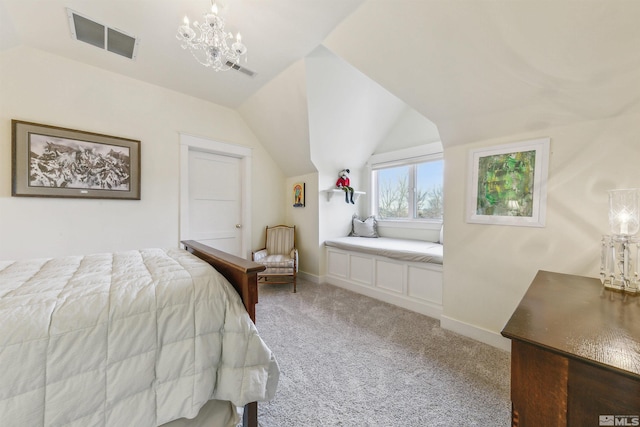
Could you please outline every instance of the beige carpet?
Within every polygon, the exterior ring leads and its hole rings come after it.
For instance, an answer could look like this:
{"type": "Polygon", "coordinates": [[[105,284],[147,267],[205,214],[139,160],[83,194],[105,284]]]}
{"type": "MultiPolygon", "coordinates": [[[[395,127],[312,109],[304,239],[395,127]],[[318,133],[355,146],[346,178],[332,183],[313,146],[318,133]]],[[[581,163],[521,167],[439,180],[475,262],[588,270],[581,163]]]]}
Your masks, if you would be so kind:
{"type": "Polygon", "coordinates": [[[257,326],[263,339],[276,355],[281,369],[279,388],[274,401],[259,404],[259,424],[263,427],[360,426],[408,427],[439,426],[510,426],[509,373],[509,353],[442,329],[434,319],[329,285],[320,285],[298,280],[298,294],[293,294],[289,285],[260,285],[260,301],[257,307],[257,326]]]}

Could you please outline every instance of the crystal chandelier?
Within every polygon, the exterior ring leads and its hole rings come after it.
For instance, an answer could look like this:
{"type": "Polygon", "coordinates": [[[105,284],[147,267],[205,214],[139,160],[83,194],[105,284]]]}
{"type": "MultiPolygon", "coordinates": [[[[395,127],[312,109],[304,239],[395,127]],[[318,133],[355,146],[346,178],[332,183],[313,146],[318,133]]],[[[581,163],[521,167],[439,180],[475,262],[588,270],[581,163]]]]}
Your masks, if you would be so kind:
{"type": "Polygon", "coordinates": [[[240,59],[244,56],[246,62],[246,55],[247,49],[241,41],[241,36],[239,32],[236,36],[235,40],[229,48],[228,41],[234,39],[233,34],[225,32],[225,19],[218,14],[218,8],[214,1],[212,0],[211,7],[211,12],[204,14],[204,23],[193,22],[192,27],[189,24],[189,19],[185,16],[183,25],[179,26],[176,38],[182,42],[181,47],[184,49],[189,49],[198,62],[207,67],[211,67],[216,71],[225,71],[239,65],[240,59]]]}

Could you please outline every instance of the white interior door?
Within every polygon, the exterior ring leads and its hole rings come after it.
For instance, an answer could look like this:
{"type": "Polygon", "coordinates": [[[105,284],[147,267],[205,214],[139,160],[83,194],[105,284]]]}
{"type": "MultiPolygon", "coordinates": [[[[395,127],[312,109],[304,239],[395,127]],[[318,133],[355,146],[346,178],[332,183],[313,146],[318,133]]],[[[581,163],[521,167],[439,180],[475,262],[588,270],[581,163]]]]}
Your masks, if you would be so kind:
{"type": "Polygon", "coordinates": [[[195,150],[189,150],[188,183],[188,221],[190,238],[215,248],[242,257],[242,187],[241,160],[237,158],[195,150]]]}

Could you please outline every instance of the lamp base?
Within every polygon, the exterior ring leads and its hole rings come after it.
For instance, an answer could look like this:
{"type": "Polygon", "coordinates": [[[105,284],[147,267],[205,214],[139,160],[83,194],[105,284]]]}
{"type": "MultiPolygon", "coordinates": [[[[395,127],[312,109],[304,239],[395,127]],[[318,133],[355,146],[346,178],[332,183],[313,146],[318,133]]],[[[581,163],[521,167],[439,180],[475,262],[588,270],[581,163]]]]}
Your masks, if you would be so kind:
{"type": "Polygon", "coordinates": [[[640,294],[640,291],[637,289],[625,284],[611,283],[605,281],[603,284],[605,290],[624,293],[625,294],[636,295],[640,294]]]}
{"type": "Polygon", "coordinates": [[[638,272],[640,267],[640,238],[624,235],[606,235],[602,237],[601,248],[601,260],[600,277],[604,288],[629,294],[640,294],[640,276],[638,272]]]}

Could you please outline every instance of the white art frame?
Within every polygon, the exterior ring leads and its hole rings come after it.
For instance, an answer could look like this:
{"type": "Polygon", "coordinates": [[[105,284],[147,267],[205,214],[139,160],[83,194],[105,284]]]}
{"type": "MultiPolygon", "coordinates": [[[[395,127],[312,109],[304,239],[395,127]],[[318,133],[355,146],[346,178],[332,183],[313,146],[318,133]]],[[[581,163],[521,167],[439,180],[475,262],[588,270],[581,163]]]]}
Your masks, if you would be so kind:
{"type": "Polygon", "coordinates": [[[546,218],[546,202],[550,147],[550,138],[535,139],[479,149],[469,150],[469,176],[467,194],[466,219],[468,223],[537,227],[544,227],[546,218]]]}

